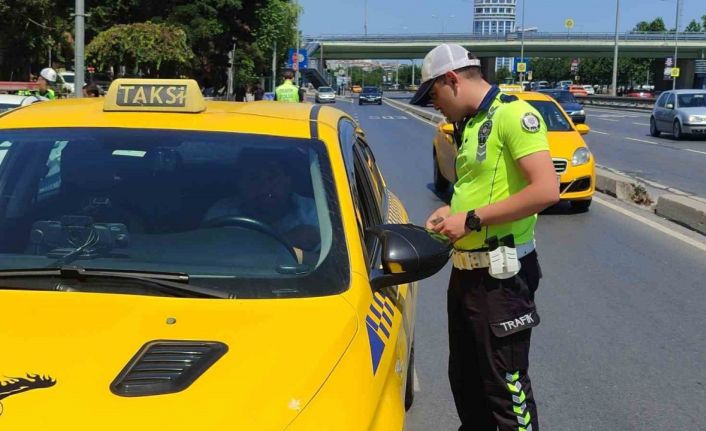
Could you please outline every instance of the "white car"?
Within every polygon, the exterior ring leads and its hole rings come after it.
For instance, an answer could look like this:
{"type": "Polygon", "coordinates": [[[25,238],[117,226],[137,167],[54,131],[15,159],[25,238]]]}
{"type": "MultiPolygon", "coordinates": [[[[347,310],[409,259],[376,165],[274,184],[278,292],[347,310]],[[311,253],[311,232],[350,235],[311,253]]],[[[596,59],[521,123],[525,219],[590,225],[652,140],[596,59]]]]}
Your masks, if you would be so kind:
{"type": "Polygon", "coordinates": [[[23,106],[27,106],[33,103],[45,100],[48,100],[44,98],[35,96],[27,96],[4,94],[0,94],[0,113],[4,112],[8,110],[23,106]]]}
{"type": "Polygon", "coordinates": [[[70,71],[63,71],[58,73],[59,77],[60,77],[61,81],[56,83],[59,85],[66,91],[70,93],[74,93],[75,86],[74,81],[75,83],[75,73],[70,71]]]}
{"type": "Polygon", "coordinates": [[[320,86],[316,92],[315,101],[317,103],[327,103],[325,102],[336,103],[336,93],[332,87],[324,86],[320,86]]]}
{"type": "Polygon", "coordinates": [[[588,95],[595,95],[595,90],[593,86],[591,85],[582,85],[582,89],[583,87],[586,91],[588,95]]]}

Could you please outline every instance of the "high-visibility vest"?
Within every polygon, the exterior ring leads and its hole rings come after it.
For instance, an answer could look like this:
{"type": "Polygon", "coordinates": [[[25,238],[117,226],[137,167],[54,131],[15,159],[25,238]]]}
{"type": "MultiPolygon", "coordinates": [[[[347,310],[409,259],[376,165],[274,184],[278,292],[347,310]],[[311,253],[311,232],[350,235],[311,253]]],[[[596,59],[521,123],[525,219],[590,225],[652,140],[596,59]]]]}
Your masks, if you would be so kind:
{"type": "Polygon", "coordinates": [[[17,95],[24,96],[32,96],[43,97],[47,99],[52,100],[56,99],[56,97],[55,93],[53,89],[49,88],[46,93],[42,95],[39,90],[32,91],[30,90],[21,90],[17,92],[17,95]]]}
{"type": "Polygon", "coordinates": [[[282,102],[299,103],[299,88],[293,84],[291,80],[285,80],[284,83],[277,87],[275,91],[276,100],[282,102]]]}

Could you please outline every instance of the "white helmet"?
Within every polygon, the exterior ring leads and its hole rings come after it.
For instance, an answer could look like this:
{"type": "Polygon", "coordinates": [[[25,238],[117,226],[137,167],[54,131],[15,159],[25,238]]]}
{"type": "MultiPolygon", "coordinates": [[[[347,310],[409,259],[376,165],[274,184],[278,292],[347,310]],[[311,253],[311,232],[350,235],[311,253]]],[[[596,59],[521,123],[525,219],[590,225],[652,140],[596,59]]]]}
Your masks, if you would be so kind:
{"type": "Polygon", "coordinates": [[[45,68],[40,71],[40,76],[46,80],[51,83],[55,83],[57,79],[57,72],[52,68],[45,68]]]}

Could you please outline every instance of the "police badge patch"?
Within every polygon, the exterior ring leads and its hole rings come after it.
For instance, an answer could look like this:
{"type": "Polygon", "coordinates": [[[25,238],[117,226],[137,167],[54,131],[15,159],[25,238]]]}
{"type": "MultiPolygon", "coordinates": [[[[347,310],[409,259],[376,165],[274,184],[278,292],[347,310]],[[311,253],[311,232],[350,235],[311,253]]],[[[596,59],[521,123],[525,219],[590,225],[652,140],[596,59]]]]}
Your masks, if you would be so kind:
{"type": "Polygon", "coordinates": [[[476,159],[479,162],[483,162],[486,157],[486,143],[492,131],[492,120],[488,120],[483,123],[479,129],[478,134],[478,143],[476,159]]]}
{"type": "Polygon", "coordinates": [[[524,114],[521,121],[522,127],[526,130],[532,133],[539,131],[540,127],[540,122],[538,118],[534,113],[529,112],[524,114]]]}

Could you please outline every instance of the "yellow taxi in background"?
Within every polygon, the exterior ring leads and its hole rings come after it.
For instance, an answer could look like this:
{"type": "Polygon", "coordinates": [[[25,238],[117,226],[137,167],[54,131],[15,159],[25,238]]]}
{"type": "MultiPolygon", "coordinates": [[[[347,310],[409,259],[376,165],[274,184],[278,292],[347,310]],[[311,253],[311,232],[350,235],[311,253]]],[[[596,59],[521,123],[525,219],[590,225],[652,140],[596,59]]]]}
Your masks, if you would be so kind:
{"type": "MultiPolygon", "coordinates": [[[[576,211],[586,211],[590,206],[595,189],[595,161],[582,136],[589,132],[590,128],[584,124],[574,124],[566,113],[556,101],[548,95],[535,92],[514,92],[510,93],[532,105],[542,116],[547,126],[550,150],[559,183],[561,200],[568,201],[576,211]]],[[[441,192],[446,191],[451,183],[455,182],[455,162],[457,148],[454,142],[452,125],[443,122],[438,125],[433,141],[434,175],[434,185],[436,190],[441,192]]]]}
{"type": "Polygon", "coordinates": [[[308,104],[205,102],[194,80],[115,80],[104,98],[58,100],[17,109],[0,115],[0,304],[0,343],[4,353],[0,366],[0,429],[15,430],[268,430],[402,430],[412,398],[416,280],[431,276],[446,264],[450,251],[447,240],[408,223],[406,209],[385,184],[364,136],[350,117],[337,109],[308,104]]]}
{"type": "Polygon", "coordinates": [[[362,86],[358,85],[354,85],[351,87],[351,91],[354,93],[361,93],[362,91],[362,86]]]}

